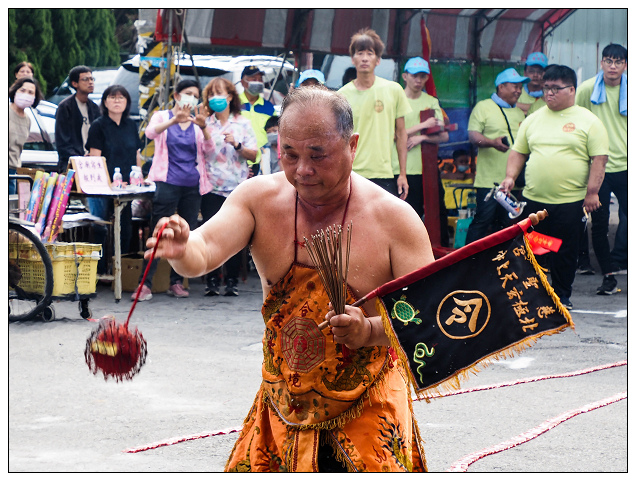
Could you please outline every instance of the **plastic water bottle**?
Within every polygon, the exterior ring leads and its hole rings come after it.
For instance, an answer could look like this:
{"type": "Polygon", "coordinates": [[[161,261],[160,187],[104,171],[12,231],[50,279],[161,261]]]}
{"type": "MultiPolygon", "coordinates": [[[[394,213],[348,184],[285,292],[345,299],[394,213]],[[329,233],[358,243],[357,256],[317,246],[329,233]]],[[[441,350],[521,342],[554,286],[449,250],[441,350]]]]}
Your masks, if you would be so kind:
{"type": "Polygon", "coordinates": [[[122,189],[123,187],[123,181],[121,172],[119,167],[116,167],[114,172],[112,185],[114,189],[122,189]]]}
{"type": "Polygon", "coordinates": [[[140,168],[136,166],[132,166],[130,176],[130,185],[134,187],[138,187],[142,185],[143,180],[142,179],[142,174],[140,168]]]}
{"type": "Polygon", "coordinates": [[[467,203],[468,217],[474,217],[476,209],[476,193],[472,191],[468,193],[467,198],[467,203]]]}

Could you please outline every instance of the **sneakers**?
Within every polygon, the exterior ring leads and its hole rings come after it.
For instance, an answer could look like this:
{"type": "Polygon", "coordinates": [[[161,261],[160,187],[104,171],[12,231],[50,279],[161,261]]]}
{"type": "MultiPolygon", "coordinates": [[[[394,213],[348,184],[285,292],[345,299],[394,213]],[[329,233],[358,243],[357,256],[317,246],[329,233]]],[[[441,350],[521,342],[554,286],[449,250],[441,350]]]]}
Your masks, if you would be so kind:
{"type": "Polygon", "coordinates": [[[576,271],[576,274],[581,275],[592,275],[596,274],[592,267],[589,264],[585,265],[580,265],[576,271]]]}
{"type": "Polygon", "coordinates": [[[617,285],[617,281],[613,275],[605,275],[603,279],[603,283],[597,290],[597,295],[612,295],[618,292],[617,285]]]}
{"type": "Polygon", "coordinates": [[[562,298],[560,300],[563,306],[569,310],[571,310],[573,309],[573,305],[571,302],[569,298],[562,298]]]}
{"type": "Polygon", "coordinates": [[[168,291],[167,292],[168,295],[173,296],[179,298],[184,298],[189,297],[189,293],[188,291],[184,289],[183,285],[180,283],[176,283],[172,285],[171,285],[168,291]]]}
{"type": "Polygon", "coordinates": [[[232,278],[228,278],[226,282],[225,296],[238,296],[238,291],[237,286],[238,282],[237,279],[232,278]]]}
{"type": "MultiPolygon", "coordinates": [[[[145,301],[152,299],[153,296],[150,288],[145,284],[144,284],[142,285],[141,286],[141,292],[140,292],[138,301],[140,302],[145,301]]],[[[139,289],[139,287],[134,291],[131,296],[131,300],[134,301],[136,298],[137,292],[139,289]]]]}
{"type": "Polygon", "coordinates": [[[206,286],[204,295],[207,296],[216,296],[220,294],[219,288],[218,286],[218,282],[216,278],[211,278],[213,279],[209,279],[206,286]]]}

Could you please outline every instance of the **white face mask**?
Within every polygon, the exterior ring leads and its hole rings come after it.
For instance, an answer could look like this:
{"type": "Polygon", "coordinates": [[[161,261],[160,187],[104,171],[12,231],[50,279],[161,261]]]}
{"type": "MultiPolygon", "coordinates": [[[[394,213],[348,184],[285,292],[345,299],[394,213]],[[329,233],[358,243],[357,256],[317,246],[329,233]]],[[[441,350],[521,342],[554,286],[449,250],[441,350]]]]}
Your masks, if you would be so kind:
{"type": "Polygon", "coordinates": [[[35,96],[22,92],[16,92],[14,99],[14,104],[21,109],[27,108],[33,105],[35,98],[35,96]]]}
{"type": "Polygon", "coordinates": [[[269,144],[272,145],[277,145],[278,135],[278,133],[274,132],[272,133],[267,133],[267,139],[269,144]]]}
{"type": "Polygon", "coordinates": [[[177,100],[177,105],[182,108],[189,106],[191,110],[194,110],[199,103],[199,99],[198,99],[192,95],[186,94],[182,94],[179,100],[177,100]]]}

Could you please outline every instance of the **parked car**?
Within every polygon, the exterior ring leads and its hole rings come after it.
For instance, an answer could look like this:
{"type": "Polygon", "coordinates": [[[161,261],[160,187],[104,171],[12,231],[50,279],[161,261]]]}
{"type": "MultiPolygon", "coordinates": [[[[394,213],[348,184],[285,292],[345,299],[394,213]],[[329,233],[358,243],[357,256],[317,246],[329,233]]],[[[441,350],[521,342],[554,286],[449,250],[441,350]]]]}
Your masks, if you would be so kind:
{"type": "Polygon", "coordinates": [[[49,172],[57,170],[58,155],[55,149],[55,115],[57,108],[56,104],[44,100],[39,102],[38,106],[34,109],[29,108],[25,110],[31,122],[30,133],[24,146],[21,155],[22,167],[42,169],[49,172]]]}
{"type": "MultiPolygon", "coordinates": [[[[89,98],[98,104],[101,102],[101,98],[104,91],[112,82],[118,72],[117,68],[108,67],[110,68],[97,68],[92,72],[95,79],[94,88],[94,93],[89,94],[89,98]]],[[[46,100],[50,102],[59,105],[60,102],[76,92],[70,84],[68,76],[60,86],[54,89],[54,94],[46,100]]]]}
{"type": "MultiPolygon", "coordinates": [[[[195,78],[192,60],[194,61],[201,86],[204,87],[212,78],[220,76],[227,78],[235,84],[239,93],[243,90],[240,79],[243,68],[248,65],[257,65],[265,73],[264,80],[266,87],[265,98],[269,98],[273,83],[275,83],[271,100],[278,107],[295,75],[295,69],[292,64],[277,57],[260,55],[239,57],[198,55],[192,57],[185,55],[178,59],[181,78],[195,78]]],[[[39,115],[35,116],[27,109],[31,122],[31,132],[21,156],[22,166],[54,171],[57,167],[58,157],[55,148],[55,112],[60,101],[75,92],[68,84],[68,77],[48,101],[41,101],[36,109],[39,115]]],[[[98,104],[107,85],[119,84],[124,86],[131,95],[130,117],[139,122],[146,113],[143,109],[140,116],[139,101],[140,87],[139,68],[140,56],[138,55],[123,63],[118,69],[93,70],[96,80],[94,93],[88,96],[98,104]]]]}
{"type": "MultiPolygon", "coordinates": [[[[243,90],[240,80],[241,74],[245,66],[256,65],[264,72],[264,82],[267,90],[264,95],[268,98],[274,81],[276,81],[272,98],[272,103],[278,105],[288,90],[288,86],[293,80],[295,68],[288,60],[283,63],[282,58],[262,55],[233,57],[227,56],[193,55],[195,56],[184,55],[177,59],[182,79],[196,79],[192,65],[193,59],[202,89],[212,78],[221,76],[233,82],[236,86],[239,93],[243,90]],[[282,73],[277,74],[283,65],[282,73]]],[[[140,56],[138,55],[122,64],[111,84],[121,84],[127,89],[131,96],[132,104],[130,113],[131,117],[139,121],[148,113],[143,109],[139,111],[139,90],[140,86],[139,69],[140,56]]],[[[143,85],[142,87],[153,87],[152,83],[143,85]]]]}

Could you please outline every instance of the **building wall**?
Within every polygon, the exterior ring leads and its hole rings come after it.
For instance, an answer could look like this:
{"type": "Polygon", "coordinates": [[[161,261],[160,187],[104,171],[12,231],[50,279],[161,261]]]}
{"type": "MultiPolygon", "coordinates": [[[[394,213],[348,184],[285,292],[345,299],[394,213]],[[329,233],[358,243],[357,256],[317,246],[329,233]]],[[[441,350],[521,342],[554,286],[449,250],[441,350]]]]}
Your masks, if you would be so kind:
{"type": "Polygon", "coordinates": [[[627,48],[627,28],[628,14],[627,9],[579,9],[559,25],[554,31],[544,42],[544,51],[548,57],[550,63],[556,63],[570,66],[576,71],[579,83],[595,75],[599,71],[602,49],[610,43],[617,43],[627,48]]]}

